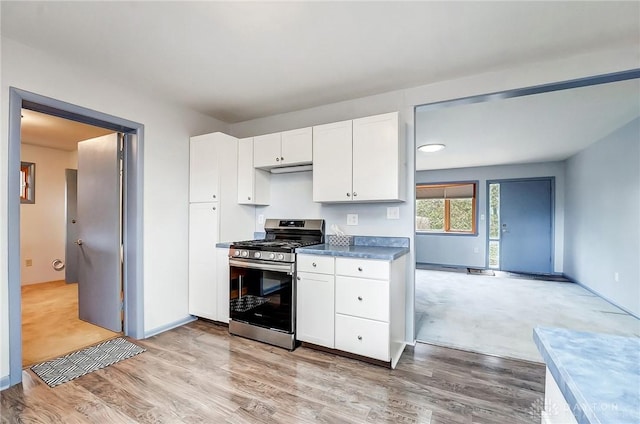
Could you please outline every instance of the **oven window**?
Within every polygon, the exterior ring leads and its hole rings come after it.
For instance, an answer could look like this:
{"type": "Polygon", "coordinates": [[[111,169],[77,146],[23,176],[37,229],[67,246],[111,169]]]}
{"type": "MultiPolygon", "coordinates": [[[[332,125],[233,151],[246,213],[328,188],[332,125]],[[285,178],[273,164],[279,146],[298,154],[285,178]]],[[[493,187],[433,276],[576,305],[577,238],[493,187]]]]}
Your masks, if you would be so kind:
{"type": "Polygon", "coordinates": [[[232,319],[267,328],[288,332],[293,332],[292,311],[293,304],[292,276],[282,272],[269,271],[243,268],[231,266],[230,271],[230,315],[232,319]]]}

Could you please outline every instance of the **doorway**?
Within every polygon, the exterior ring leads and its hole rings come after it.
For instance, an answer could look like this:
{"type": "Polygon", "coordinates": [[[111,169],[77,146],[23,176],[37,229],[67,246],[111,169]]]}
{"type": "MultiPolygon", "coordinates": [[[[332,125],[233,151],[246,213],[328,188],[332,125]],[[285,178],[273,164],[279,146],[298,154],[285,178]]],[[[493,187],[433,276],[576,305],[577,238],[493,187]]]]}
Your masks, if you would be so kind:
{"type": "Polygon", "coordinates": [[[510,272],[530,274],[553,274],[553,244],[554,177],[547,178],[537,178],[487,181],[488,204],[487,225],[488,243],[487,268],[510,272]]]}
{"type": "MultiPolygon", "coordinates": [[[[8,168],[17,171],[8,173],[8,187],[19,187],[21,111],[23,108],[104,128],[124,134],[123,163],[125,177],[123,181],[123,233],[122,256],[124,260],[122,270],[125,297],[124,308],[125,313],[124,334],[133,338],[144,338],[143,315],[142,219],[143,169],[143,143],[144,125],[135,122],[11,87],[9,95],[9,113],[8,168]]],[[[8,207],[7,233],[9,246],[8,258],[9,326],[9,361],[10,365],[9,384],[14,385],[22,381],[21,293],[20,240],[20,208],[19,197],[15,195],[15,191],[10,190],[7,201],[8,207]]]]}
{"type": "Polygon", "coordinates": [[[26,109],[21,109],[21,161],[32,163],[35,170],[30,187],[32,202],[21,201],[21,232],[20,236],[22,300],[22,363],[25,367],[69,353],[120,335],[122,331],[122,287],[120,251],[121,247],[121,169],[119,155],[108,153],[119,150],[121,136],[110,130],[80,123],[26,109]],[[81,192],[77,197],[77,177],[79,167],[82,180],[79,185],[81,192]],[[96,229],[107,228],[100,234],[95,234],[96,229]],[[82,236],[88,243],[78,242],[82,236]],[[102,147],[99,153],[95,153],[96,147],[102,147]],[[104,168],[108,173],[98,172],[104,168]]]}

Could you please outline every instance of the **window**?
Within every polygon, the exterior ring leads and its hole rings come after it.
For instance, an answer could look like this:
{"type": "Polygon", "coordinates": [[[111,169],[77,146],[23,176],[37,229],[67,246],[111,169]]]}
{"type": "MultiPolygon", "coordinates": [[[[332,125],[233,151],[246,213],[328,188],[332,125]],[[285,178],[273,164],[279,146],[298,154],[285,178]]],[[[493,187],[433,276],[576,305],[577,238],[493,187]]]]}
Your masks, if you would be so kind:
{"type": "Polygon", "coordinates": [[[27,162],[21,162],[20,173],[20,199],[21,203],[35,203],[35,163],[27,162]]]}
{"type": "Polygon", "coordinates": [[[470,234],[476,234],[476,183],[466,183],[434,184],[420,184],[416,186],[416,230],[420,232],[470,234]]]}

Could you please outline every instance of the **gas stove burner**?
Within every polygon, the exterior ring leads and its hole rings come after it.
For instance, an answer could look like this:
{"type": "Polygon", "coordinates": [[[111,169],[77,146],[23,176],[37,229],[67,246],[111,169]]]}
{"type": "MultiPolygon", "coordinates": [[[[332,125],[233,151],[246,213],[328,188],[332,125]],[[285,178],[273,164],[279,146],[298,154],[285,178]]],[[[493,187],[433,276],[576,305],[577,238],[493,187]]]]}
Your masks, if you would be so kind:
{"type": "Polygon", "coordinates": [[[282,220],[268,219],[265,223],[265,239],[239,241],[231,244],[229,253],[229,257],[242,259],[263,260],[282,262],[295,262],[295,249],[306,246],[324,243],[324,220],[282,220]]]}

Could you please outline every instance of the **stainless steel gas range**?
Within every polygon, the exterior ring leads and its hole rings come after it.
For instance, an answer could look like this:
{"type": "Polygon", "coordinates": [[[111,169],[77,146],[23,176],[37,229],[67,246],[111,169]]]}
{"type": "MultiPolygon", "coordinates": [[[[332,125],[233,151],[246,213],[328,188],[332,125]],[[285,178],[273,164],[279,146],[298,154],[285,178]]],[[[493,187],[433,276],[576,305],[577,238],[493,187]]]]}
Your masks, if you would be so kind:
{"type": "Polygon", "coordinates": [[[325,220],[302,220],[269,219],[265,220],[265,239],[234,242],[230,247],[229,253],[230,275],[230,310],[229,333],[264,342],[291,350],[295,349],[295,339],[296,259],[295,248],[324,243],[325,227],[325,220]]]}

